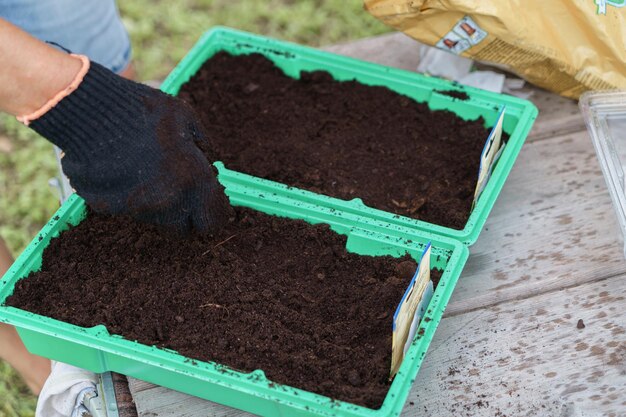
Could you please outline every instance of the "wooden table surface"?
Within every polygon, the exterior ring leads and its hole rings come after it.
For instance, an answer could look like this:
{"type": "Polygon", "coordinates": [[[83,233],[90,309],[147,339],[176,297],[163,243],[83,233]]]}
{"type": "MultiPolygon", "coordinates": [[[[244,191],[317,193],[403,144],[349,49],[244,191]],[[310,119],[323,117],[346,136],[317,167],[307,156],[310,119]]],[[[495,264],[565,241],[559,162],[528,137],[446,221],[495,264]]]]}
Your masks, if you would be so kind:
{"type": "MultiPolygon", "coordinates": [[[[531,99],[539,109],[539,117],[476,244],[470,248],[470,256],[405,405],[402,416],[626,416],[626,265],[618,225],[600,167],[576,103],[539,89],[534,89],[531,99]],[[576,328],[582,318],[585,328],[576,328]]],[[[139,416],[250,416],[243,412],[130,378],[129,385],[139,416]]],[[[418,63],[417,43],[400,34],[391,34],[327,48],[335,52],[413,71],[418,63]]]]}

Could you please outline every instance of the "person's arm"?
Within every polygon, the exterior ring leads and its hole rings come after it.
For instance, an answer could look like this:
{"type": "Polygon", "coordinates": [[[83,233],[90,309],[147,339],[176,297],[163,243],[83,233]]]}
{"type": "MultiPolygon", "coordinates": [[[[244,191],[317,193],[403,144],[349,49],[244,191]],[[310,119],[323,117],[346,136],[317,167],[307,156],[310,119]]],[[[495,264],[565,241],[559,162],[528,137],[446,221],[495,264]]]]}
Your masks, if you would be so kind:
{"type": "Polygon", "coordinates": [[[81,61],[36,39],[4,20],[0,19],[0,110],[15,116],[33,113],[40,108],[52,97],[71,83],[81,67],[81,61]]]}
{"type": "Polygon", "coordinates": [[[191,107],[182,101],[150,87],[127,80],[82,56],[67,54],[34,38],[0,18],[0,110],[14,115],[21,121],[61,148],[65,153],[63,168],[72,186],[87,202],[94,211],[109,214],[129,214],[141,221],[159,224],[182,233],[193,231],[214,232],[226,222],[231,212],[223,187],[217,182],[214,170],[198,146],[207,139],[204,130],[191,107]]]}

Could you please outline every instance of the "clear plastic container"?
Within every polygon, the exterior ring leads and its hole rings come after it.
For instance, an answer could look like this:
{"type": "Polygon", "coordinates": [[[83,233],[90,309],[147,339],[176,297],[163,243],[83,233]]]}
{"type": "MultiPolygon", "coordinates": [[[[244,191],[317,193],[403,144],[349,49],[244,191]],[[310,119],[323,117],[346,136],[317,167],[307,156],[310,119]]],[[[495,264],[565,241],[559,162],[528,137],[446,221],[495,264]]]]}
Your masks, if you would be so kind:
{"type": "Polygon", "coordinates": [[[610,92],[588,92],[581,96],[579,103],[609,190],[619,223],[622,234],[622,242],[624,246],[624,255],[626,259],[626,192],[625,181],[626,151],[626,91],[612,91],[610,92]]]}

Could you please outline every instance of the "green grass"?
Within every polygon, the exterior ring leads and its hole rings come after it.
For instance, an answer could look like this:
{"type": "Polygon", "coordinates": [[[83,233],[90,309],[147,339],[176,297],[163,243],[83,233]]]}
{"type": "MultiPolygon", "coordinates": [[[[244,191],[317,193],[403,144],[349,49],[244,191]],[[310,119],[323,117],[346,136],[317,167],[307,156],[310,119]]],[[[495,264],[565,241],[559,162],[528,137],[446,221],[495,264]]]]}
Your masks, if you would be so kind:
{"type": "MultiPolygon", "coordinates": [[[[130,34],[133,46],[133,58],[140,80],[163,79],[190,48],[204,31],[215,25],[223,25],[314,46],[336,43],[384,33],[389,30],[364,11],[361,0],[182,0],[175,1],[154,0],[126,0],[118,2],[124,22],[130,34]]],[[[58,207],[57,198],[48,185],[48,179],[56,175],[56,165],[50,144],[8,116],[0,116],[0,233],[14,254],[19,253],[58,207]]],[[[34,416],[35,401],[7,364],[0,362],[0,417],[34,416]]]]}
{"type": "Polygon", "coordinates": [[[9,365],[0,360],[0,416],[5,417],[15,416],[26,417],[31,417],[35,415],[36,398],[32,395],[27,387],[22,382],[19,377],[9,365]]]}
{"type": "Polygon", "coordinates": [[[5,136],[2,140],[9,141],[11,150],[5,153],[0,152],[0,216],[0,233],[14,254],[22,250],[51,215],[58,206],[58,199],[54,194],[48,184],[48,180],[56,174],[56,163],[51,144],[40,138],[32,131],[20,125],[15,119],[3,115],[0,119],[1,132],[0,137],[5,136]]]}
{"type": "Polygon", "coordinates": [[[362,0],[238,0],[192,0],[166,1],[135,0],[120,2],[124,22],[132,37],[137,67],[142,79],[163,79],[205,30],[216,25],[223,25],[310,45],[317,46],[349,40],[381,33],[389,30],[363,10],[362,0]]]}

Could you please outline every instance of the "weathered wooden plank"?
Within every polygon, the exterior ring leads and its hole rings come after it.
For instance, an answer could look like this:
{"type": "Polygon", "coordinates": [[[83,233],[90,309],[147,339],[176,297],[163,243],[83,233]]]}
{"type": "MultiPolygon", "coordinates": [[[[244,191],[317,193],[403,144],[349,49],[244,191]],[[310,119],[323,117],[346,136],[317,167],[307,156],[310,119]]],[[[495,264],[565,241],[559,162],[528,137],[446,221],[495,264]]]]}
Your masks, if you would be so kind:
{"type": "MultiPolygon", "coordinates": [[[[626,274],[600,281],[524,299],[443,319],[410,394],[402,415],[412,417],[438,415],[473,416],[623,416],[626,409],[626,274]],[[585,328],[577,329],[578,319],[583,319],[585,328]]],[[[250,416],[245,413],[129,378],[140,417],[155,416],[250,416]]]]}
{"type": "Polygon", "coordinates": [[[416,380],[403,415],[414,417],[435,415],[476,416],[565,416],[569,417],[596,416],[626,416],[626,274],[560,291],[553,291],[523,300],[509,302],[487,309],[482,309],[442,320],[431,347],[416,380]],[[577,329],[577,321],[583,319],[585,328],[577,329]]]}
{"type": "Polygon", "coordinates": [[[129,389],[129,385],[126,376],[113,372],[112,377],[115,396],[117,404],[117,409],[119,417],[137,417],[137,412],[132,395],[129,389]]]}
{"type": "Polygon", "coordinates": [[[511,300],[517,299],[600,279],[625,272],[626,268],[618,227],[612,204],[591,143],[585,132],[545,140],[525,145],[511,173],[478,241],[471,248],[471,254],[446,311],[447,316],[511,300]]]}
{"type": "Polygon", "coordinates": [[[335,53],[367,61],[412,71],[415,71],[419,62],[419,53],[420,43],[401,33],[392,33],[363,39],[347,43],[332,45],[322,48],[323,49],[335,53]]]}
{"type": "Polygon", "coordinates": [[[204,417],[208,416],[215,417],[246,417],[254,415],[242,411],[215,403],[207,401],[132,378],[128,378],[129,382],[129,388],[133,394],[139,417],[204,417]]]}
{"type": "Polygon", "coordinates": [[[539,114],[528,137],[527,141],[530,142],[576,132],[586,130],[585,124],[577,103],[575,100],[562,97],[542,89],[534,88],[533,95],[529,98],[538,109],[539,114]]]}

